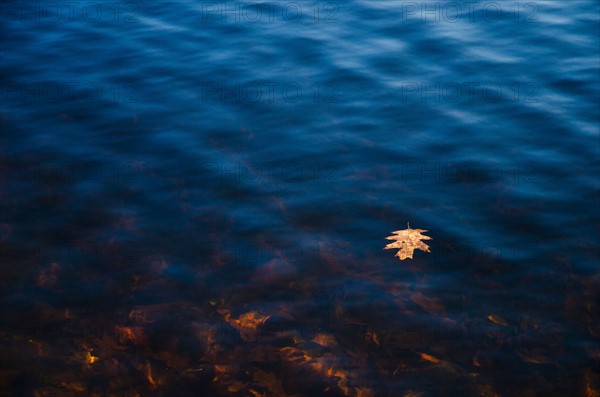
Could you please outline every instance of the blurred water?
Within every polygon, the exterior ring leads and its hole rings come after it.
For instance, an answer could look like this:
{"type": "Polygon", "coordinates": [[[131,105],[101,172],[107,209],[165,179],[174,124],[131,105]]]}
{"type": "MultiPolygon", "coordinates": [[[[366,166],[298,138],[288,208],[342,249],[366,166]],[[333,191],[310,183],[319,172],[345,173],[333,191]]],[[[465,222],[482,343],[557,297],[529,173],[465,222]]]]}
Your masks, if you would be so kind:
{"type": "Polygon", "coordinates": [[[56,395],[57,391],[79,395],[282,395],[273,374],[288,395],[392,395],[576,396],[598,387],[598,274],[600,114],[599,3],[593,0],[516,2],[419,2],[360,0],[341,2],[216,2],[162,1],[144,2],[2,2],[1,214],[2,274],[0,336],[5,350],[0,385],[12,395],[56,395]],[[414,259],[401,262],[382,249],[390,232],[406,226],[429,230],[431,253],[417,251],[414,259]],[[247,338],[228,322],[253,310],[270,317],[265,324],[301,336],[247,338]],[[304,362],[281,355],[285,348],[303,349],[314,361],[304,362]],[[148,339],[122,335],[121,327],[143,328],[148,339]],[[82,367],[80,354],[91,348],[99,361],[82,367]],[[321,333],[332,334],[338,344],[309,342],[321,333]],[[138,319],[136,309],[156,318],[150,324],[138,319]]]}

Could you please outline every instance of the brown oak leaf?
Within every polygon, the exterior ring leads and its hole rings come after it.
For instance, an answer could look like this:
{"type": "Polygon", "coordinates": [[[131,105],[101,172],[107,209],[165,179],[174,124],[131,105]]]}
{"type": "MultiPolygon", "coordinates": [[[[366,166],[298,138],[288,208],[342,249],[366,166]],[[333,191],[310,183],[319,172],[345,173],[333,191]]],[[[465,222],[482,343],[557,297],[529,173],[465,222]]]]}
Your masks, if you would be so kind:
{"type": "Polygon", "coordinates": [[[429,246],[420,240],[432,240],[432,238],[421,234],[428,231],[427,230],[419,229],[411,229],[408,223],[407,225],[408,229],[391,232],[394,234],[385,238],[389,240],[395,240],[394,242],[386,245],[384,249],[399,249],[396,255],[401,261],[407,258],[413,259],[413,254],[415,249],[419,249],[430,253],[429,246]]]}

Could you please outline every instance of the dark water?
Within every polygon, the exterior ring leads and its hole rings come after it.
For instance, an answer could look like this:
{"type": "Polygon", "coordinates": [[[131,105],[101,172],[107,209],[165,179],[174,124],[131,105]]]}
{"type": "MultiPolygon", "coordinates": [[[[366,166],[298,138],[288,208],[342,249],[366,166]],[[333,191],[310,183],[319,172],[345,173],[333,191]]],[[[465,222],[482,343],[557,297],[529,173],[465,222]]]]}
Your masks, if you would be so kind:
{"type": "Polygon", "coordinates": [[[0,388],[6,396],[413,396],[598,396],[600,360],[599,237],[600,230],[599,129],[600,106],[599,5],[595,0],[515,2],[425,2],[381,1],[234,3],[153,0],[126,2],[2,2],[0,239],[1,245],[0,388]],[[391,231],[405,228],[427,228],[431,253],[415,251],[414,260],[399,261],[391,250],[382,250],[391,231]]]}

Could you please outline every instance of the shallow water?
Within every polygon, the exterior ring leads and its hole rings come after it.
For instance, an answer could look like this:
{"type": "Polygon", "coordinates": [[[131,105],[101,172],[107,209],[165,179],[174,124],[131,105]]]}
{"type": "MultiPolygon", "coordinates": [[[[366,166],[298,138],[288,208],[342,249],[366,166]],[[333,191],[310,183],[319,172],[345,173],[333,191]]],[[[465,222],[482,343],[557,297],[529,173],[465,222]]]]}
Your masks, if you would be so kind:
{"type": "Polygon", "coordinates": [[[370,396],[590,396],[600,388],[598,236],[600,232],[599,133],[599,6],[596,1],[458,2],[349,1],[345,2],[159,2],[14,2],[2,4],[0,231],[1,253],[0,388],[10,395],[370,396]],[[400,261],[385,247],[389,233],[407,226],[429,230],[431,253],[416,251],[413,260],[400,261]]]}

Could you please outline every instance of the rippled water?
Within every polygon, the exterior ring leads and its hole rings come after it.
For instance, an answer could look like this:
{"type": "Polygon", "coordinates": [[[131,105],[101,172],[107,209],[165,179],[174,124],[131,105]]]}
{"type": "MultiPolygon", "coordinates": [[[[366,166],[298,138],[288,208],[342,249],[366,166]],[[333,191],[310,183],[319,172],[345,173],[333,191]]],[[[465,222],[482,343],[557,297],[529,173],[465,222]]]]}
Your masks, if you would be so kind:
{"type": "Polygon", "coordinates": [[[596,396],[600,387],[598,236],[600,232],[599,145],[600,90],[599,3],[593,0],[516,2],[424,2],[361,0],[338,2],[215,2],[158,0],[143,2],[2,2],[0,233],[2,252],[0,343],[2,350],[0,387],[6,395],[45,396],[71,395],[360,396],[596,396]],[[401,262],[384,246],[391,231],[405,228],[428,229],[431,253],[416,251],[414,259],[401,262]]]}

